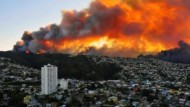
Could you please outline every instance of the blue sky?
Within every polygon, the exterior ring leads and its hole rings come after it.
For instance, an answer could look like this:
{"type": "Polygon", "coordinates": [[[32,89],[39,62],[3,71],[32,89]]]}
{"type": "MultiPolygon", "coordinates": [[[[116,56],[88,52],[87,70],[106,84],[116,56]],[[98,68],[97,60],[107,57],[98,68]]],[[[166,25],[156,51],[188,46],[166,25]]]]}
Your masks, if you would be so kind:
{"type": "Polygon", "coordinates": [[[80,10],[88,7],[91,1],[92,0],[1,0],[0,3],[0,51],[4,51],[11,50],[16,41],[20,40],[20,39],[22,35],[25,30],[32,31],[38,30],[41,27],[43,27],[49,24],[55,23],[59,24],[60,23],[62,18],[61,14],[61,10],[75,10],[73,9],[80,10]]]}

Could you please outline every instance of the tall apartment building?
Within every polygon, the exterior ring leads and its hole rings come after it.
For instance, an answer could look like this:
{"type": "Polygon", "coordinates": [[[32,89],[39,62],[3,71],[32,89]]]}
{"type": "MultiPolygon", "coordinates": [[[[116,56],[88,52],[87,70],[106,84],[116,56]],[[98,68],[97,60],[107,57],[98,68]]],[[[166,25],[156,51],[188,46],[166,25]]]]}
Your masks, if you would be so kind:
{"type": "Polygon", "coordinates": [[[49,64],[41,68],[41,88],[42,94],[44,94],[49,95],[47,94],[52,94],[52,93],[57,91],[58,79],[58,68],[56,66],[49,64]]]}

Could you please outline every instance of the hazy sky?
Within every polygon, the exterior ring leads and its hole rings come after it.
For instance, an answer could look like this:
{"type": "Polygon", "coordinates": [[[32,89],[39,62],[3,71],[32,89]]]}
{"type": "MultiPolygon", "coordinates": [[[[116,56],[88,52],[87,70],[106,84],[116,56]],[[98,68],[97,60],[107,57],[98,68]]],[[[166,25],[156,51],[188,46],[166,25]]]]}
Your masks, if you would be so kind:
{"type": "Polygon", "coordinates": [[[55,23],[59,24],[62,18],[61,14],[61,10],[74,10],[72,9],[80,10],[86,8],[89,4],[91,0],[1,0],[0,3],[0,51],[2,51],[11,50],[16,41],[20,40],[20,39],[22,35],[25,30],[32,31],[38,30],[41,27],[43,27],[49,24],[55,23]]]}

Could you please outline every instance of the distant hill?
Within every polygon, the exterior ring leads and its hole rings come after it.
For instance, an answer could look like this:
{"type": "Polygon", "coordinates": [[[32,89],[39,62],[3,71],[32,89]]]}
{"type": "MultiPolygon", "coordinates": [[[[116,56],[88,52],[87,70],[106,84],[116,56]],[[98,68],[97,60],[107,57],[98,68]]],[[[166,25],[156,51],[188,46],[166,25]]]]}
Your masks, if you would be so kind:
{"type": "Polygon", "coordinates": [[[190,64],[190,45],[183,41],[179,41],[178,44],[179,46],[176,48],[171,49],[162,51],[158,53],[155,55],[139,55],[139,57],[144,58],[153,58],[165,61],[167,61],[175,63],[179,63],[190,64]]]}
{"type": "Polygon", "coordinates": [[[40,70],[42,66],[43,66],[49,63],[55,65],[59,67],[59,78],[63,78],[61,77],[68,78],[85,79],[96,80],[113,79],[117,79],[116,78],[115,74],[120,71],[121,71],[121,68],[112,63],[98,64],[97,64],[92,60],[88,57],[84,55],[73,56],[66,54],[40,54],[40,55],[29,53],[28,54],[23,52],[24,53],[18,53],[9,51],[7,52],[0,52],[0,57],[4,57],[9,58],[13,60],[19,64],[34,68],[38,69],[40,70]]]}
{"type": "Polygon", "coordinates": [[[10,58],[12,60],[16,63],[29,67],[35,68],[40,70],[42,66],[43,66],[49,63],[58,66],[58,72],[59,78],[67,78],[85,80],[101,80],[120,79],[129,80],[127,79],[141,78],[144,80],[149,79],[158,80],[156,79],[161,78],[163,80],[170,80],[172,81],[177,80],[181,80],[186,81],[187,77],[190,82],[189,76],[190,74],[190,65],[188,64],[172,63],[151,58],[152,56],[144,58],[145,57],[133,58],[125,58],[113,57],[99,56],[81,55],[77,55],[75,56],[67,54],[43,54],[21,53],[17,53],[9,51],[7,52],[0,52],[0,57],[10,58]],[[185,72],[182,75],[181,72],[185,72]]]}

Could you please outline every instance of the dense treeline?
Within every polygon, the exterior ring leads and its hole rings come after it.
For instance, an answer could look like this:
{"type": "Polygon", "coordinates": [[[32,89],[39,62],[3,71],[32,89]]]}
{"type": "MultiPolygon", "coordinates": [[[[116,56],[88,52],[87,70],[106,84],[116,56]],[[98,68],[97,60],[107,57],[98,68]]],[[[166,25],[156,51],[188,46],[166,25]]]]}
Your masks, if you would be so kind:
{"type": "Polygon", "coordinates": [[[61,77],[68,78],[72,78],[86,80],[99,80],[116,79],[118,78],[117,74],[121,71],[120,67],[112,63],[107,62],[109,63],[96,64],[92,59],[87,57],[88,56],[82,55],[73,56],[66,54],[40,54],[40,55],[29,53],[31,54],[21,53],[9,52],[0,52],[0,57],[4,57],[9,58],[16,62],[16,63],[30,67],[32,67],[40,70],[42,66],[43,66],[49,63],[54,65],[58,66],[59,70],[58,75],[59,73],[59,78],[63,78],[61,77]]]}

